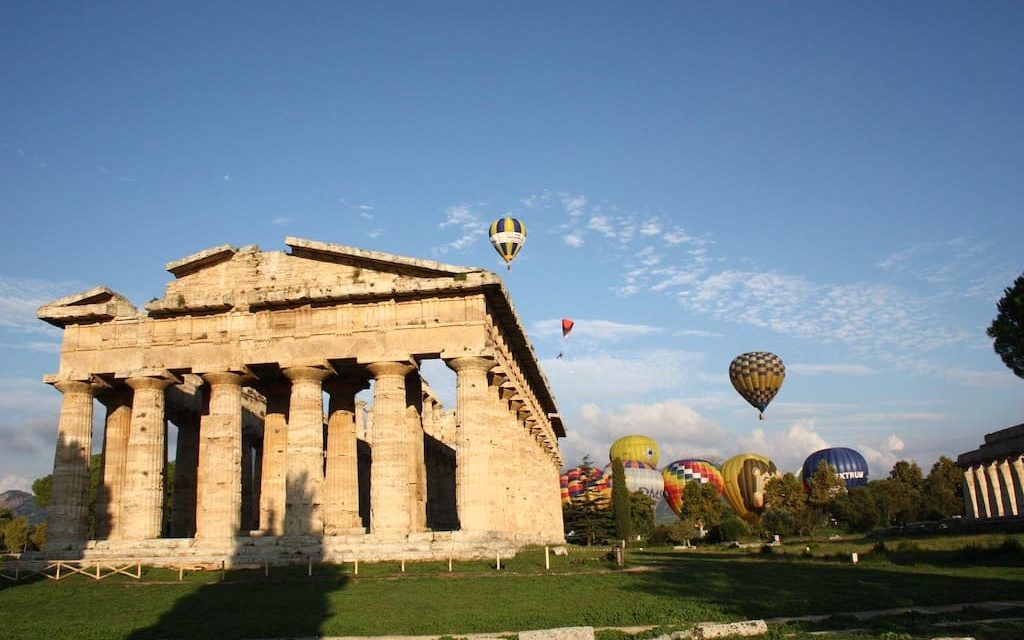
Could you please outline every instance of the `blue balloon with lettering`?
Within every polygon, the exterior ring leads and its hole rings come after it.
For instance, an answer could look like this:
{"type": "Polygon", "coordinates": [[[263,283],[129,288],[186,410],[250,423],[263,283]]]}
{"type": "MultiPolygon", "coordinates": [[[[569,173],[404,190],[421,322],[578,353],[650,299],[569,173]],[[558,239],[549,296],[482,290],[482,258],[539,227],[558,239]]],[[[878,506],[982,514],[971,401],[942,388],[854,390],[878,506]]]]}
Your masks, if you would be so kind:
{"type": "Polygon", "coordinates": [[[864,457],[855,450],[843,447],[834,447],[820,450],[811,454],[805,459],[802,469],[802,476],[806,488],[809,479],[818,468],[821,462],[826,462],[832,466],[840,477],[844,480],[847,490],[857,487],[865,486],[868,482],[868,466],[864,457]]]}

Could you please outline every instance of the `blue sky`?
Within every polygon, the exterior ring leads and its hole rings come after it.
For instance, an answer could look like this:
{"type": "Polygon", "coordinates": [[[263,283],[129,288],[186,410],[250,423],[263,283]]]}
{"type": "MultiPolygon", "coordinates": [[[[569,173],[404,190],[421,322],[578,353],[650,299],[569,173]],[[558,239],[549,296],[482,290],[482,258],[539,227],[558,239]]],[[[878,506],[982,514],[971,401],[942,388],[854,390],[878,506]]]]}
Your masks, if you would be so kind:
{"type": "MultiPolygon", "coordinates": [[[[1024,421],[1024,383],[1003,366],[985,334],[1003,290],[1024,270],[1020,241],[1024,227],[1024,7],[1018,3],[484,3],[6,3],[0,9],[0,207],[7,243],[0,259],[0,489],[23,487],[51,470],[59,395],[40,378],[57,370],[60,332],[34,318],[40,303],[103,284],[141,305],[163,292],[165,263],[222,243],[283,251],[286,234],[501,272],[541,360],[571,436],[561,442],[567,462],[588,453],[601,462],[616,436],[642,432],[660,441],[663,463],[682,457],[724,458],[746,450],[770,455],[783,469],[796,469],[809,452],[827,445],[855,447],[867,456],[873,477],[882,477],[897,458],[912,458],[924,466],[978,446],[986,433],[1024,421]],[[730,387],[726,369],[736,353],[770,349],[785,360],[789,376],[763,421],[730,387]],[[527,222],[530,237],[509,274],[485,238],[489,220],[509,213],[527,222]],[[563,316],[577,321],[569,342],[561,345],[558,323],[563,316]]],[[[450,403],[453,380],[449,371],[431,366],[427,378],[450,403]]]]}

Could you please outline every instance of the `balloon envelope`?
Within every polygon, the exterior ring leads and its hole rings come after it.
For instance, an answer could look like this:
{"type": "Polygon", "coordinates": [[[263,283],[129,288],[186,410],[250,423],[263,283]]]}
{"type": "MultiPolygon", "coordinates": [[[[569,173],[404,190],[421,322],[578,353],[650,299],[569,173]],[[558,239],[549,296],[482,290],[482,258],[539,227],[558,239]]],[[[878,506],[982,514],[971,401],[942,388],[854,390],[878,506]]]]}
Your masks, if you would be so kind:
{"type": "Polygon", "coordinates": [[[562,335],[563,337],[567,336],[571,331],[574,325],[574,321],[570,319],[561,319],[562,335]]]}
{"type": "Polygon", "coordinates": [[[664,485],[664,499],[675,514],[679,517],[682,498],[687,486],[692,483],[701,484],[712,484],[721,496],[724,490],[724,480],[718,468],[709,461],[697,459],[683,459],[671,463],[662,470],[664,485]]]}
{"type": "Polygon", "coordinates": [[[765,507],[764,496],[764,486],[768,479],[780,475],[774,463],[764,456],[751,453],[744,453],[732,457],[725,461],[721,468],[724,484],[724,495],[738,516],[751,523],[757,523],[765,507]]]}
{"type": "Polygon", "coordinates": [[[599,508],[607,508],[610,504],[610,478],[606,477],[600,468],[580,466],[569,470],[560,479],[560,485],[563,481],[566,487],[564,492],[569,503],[576,505],[590,503],[599,508]]]}
{"type": "Polygon", "coordinates": [[[868,466],[864,457],[855,450],[843,447],[834,447],[820,450],[809,455],[805,460],[802,467],[802,478],[806,488],[810,478],[818,468],[821,462],[826,462],[832,466],[840,477],[844,480],[847,490],[856,487],[865,486],[868,482],[868,466]]]}
{"type": "Polygon", "coordinates": [[[489,234],[490,240],[495,249],[508,265],[510,264],[522,248],[526,238],[526,225],[519,220],[511,217],[504,217],[496,220],[490,225],[489,234]]]}
{"type": "Polygon", "coordinates": [[[630,435],[617,439],[611,446],[609,452],[609,461],[619,459],[623,461],[640,461],[656,467],[658,463],[660,452],[657,444],[652,438],[641,435],[630,435]]]}
{"type": "Polygon", "coordinates": [[[782,385],[785,377],[785,367],[781,359],[777,355],[767,352],[748,352],[740,355],[733,359],[729,368],[730,381],[738,393],[760,412],[762,420],[764,410],[776,394],[782,385]]]}
{"type": "MultiPolygon", "coordinates": [[[[631,460],[622,461],[627,489],[632,493],[638,491],[656,501],[661,500],[664,493],[664,480],[661,473],[652,465],[644,462],[631,460]]],[[[604,468],[604,474],[609,480],[609,486],[613,486],[612,475],[612,463],[604,468]]]]}

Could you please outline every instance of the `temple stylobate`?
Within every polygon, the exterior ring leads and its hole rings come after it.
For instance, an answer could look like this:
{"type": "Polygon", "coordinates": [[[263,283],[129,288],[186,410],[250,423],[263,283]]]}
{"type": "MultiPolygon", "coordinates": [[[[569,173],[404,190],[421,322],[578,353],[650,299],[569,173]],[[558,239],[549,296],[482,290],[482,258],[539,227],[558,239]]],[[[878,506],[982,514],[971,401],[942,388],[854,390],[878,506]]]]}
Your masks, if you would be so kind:
{"type": "Polygon", "coordinates": [[[102,286],[43,305],[37,316],[65,330],[59,372],[45,379],[62,393],[50,506],[48,556],[138,558],[149,562],[277,560],[301,554],[326,560],[467,557],[507,554],[526,544],[562,543],[558,438],[566,435],[550,388],[501,280],[491,272],[288,237],[289,253],[219,246],[166,265],[173,277],[162,296],[139,311],[124,297],[102,286]],[[443,408],[419,373],[422,362],[439,358],[455,372],[457,401],[453,412],[443,408]],[[101,482],[90,537],[89,486],[94,407],[103,412],[101,482]],[[372,388],[370,408],[355,396],[372,388]],[[173,450],[173,474],[168,473],[168,450],[173,450]]]}

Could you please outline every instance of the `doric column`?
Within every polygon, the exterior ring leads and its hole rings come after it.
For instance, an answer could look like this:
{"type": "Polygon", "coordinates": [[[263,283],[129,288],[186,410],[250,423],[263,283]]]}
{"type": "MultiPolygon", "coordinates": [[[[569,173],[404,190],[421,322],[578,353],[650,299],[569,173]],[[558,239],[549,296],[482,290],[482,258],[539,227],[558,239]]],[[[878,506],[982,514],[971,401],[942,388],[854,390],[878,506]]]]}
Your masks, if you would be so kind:
{"type": "Polygon", "coordinates": [[[1002,488],[998,472],[998,466],[996,462],[991,462],[986,467],[986,471],[988,475],[990,487],[992,511],[990,515],[1001,518],[1005,515],[1004,509],[1002,488]]]}
{"type": "Polygon", "coordinates": [[[984,464],[980,464],[972,468],[974,475],[978,493],[980,493],[982,499],[979,503],[979,512],[982,518],[989,518],[993,517],[993,510],[991,509],[989,497],[989,490],[985,472],[984,464]]]}
{"type": "Polygon", "coordinates": [[[95,539],[121,539],[122,522],[120,517],[125,475],[125,468],[131,420],[131,389],[118,388],[102,391],[98,397],[105,406],[106,411],[102,457],[102,470],[100,486],[98,487],[95,511],[95,539]]]}
{"type": "Polygon", "coordinates": [[[48,536],[47,549],[59,549],[69,547],[84,546],[88,533],[88,495],[90,480],[90,459],[92,442],[93,386],[87,381],[61,381],[52,383],[63,395],[58,427],[58,435],[54,461],[51,490],[51,502],[48,508],[48,536]]]}
{"type": "Polygon", "coordinates": [[[202,374],[203,379],[210,385],[208,413],[201,418],[197,496],[196,539],[231,539],[238,535],[240,529],[241,509],[241,461],[242,399],[241,389],[248,376],[238,372],[214,372],[202,374]]]}
{"type": "Polygon", "coordinates": [[[460,530],[466,531],[485,531],[493,529],[488,486],[490,482],[490,437],[488,425],[487,399],[488,383],[487,373],[495,364],[492,359],[477,357],[464,357],[445,361],[457,373],[456,440],[456,499],[460,530]]]}
{"type": "Polygon", "coordinates": [[[166,427],[164,391],[173,381],[164,377],[146,376],[129,377],[126,382],[134,390],[125,471],[125,484],[122,500],[122,538],[129,540],[143,540],[160,538],[163,516],[164,474],[166,463],[166,427]]]}
{"type": "Polygon", "coordinates": [[[1015,516],[1019,515],[1019,509],[1017,499],[1015,494],[1014,485],[1010,463],[1006,460],[997,462],[1004,492],[1004,496],[1005,510],[1008,516],[1015,516]]]}
{"type": "Polygon", "coordinates": [[[409,532],[426,531],[426,514],[427,488],[423,423],[422,419],[423,403],[422,381],[418,371],[415,369],[406,376],[405,385],[406,394],[405,411],[405,426],[408,445],[407,476],[410,485],[408,510],[409,516],[409,532]]]}
{"type": "Polygon", "coordinates": [[[272,384],[263,389],[267,404],[264,426],[263,452],[261,470],[260,503],[260,528],[264,533],[274,536],[284,535],[284,526],[286,495],[287,423],[290,397],[290,388],[281,384],[272,384]]]}
{"type": "Polygon", "coordinates": [[[1017,501],[1019,511],[1024,511],[1024,457],[1019,455],[1010,460],[1011,474],[1013,481],[1011,484],[1017,501]]]}
{"type": "Polygon", "coordinates": [[[287,459],[285,535],[323,535],[322,499],[323,485],[323,395],[322,382],[331,372],[321,367],[297,366],[283,369],[283,373],[292,381],[287,434],[287,459]]]}
{"type": "Polygon", "coordinates": [[[970,519],[976,519],[980,517],[978,507],[977,493],[974,478],[973,468],[964,470],[963,475],[964,480],[963,487],[966,515],[970,519]]]}
{"type": "Polygon", "coordinates": [[[325,533],[331,535],[342,533],[362,532],[363,528],[359,514],[359,494],[355,395],[361,390],[367,388],[367,381],[361,377],[349,376],[329,379],[324,386],[330,395],[328,425],[325,480],[324,523],[325,533]]]}
{"type": "Polygon", "coordinates": [[[375,377],[372,434],[372,455],[370,493],[371,512],[370,523],[371,533],[408,533],[412,527],[413,520],[408,508],[413,502],[415,481],[408,478],[409,460],[415,457],[414,448],[418,445],[422,450],[422,441],[415,443],[410,437],[406,413],[406,376],[415,369],[410,364],[399,362],[381,362],[369,364],[368,369],[375,377]]]}
{"type": "Polygon", "coordinates": [[[200,444],[200,414],[189,412],[181,417],[177,432],[171,531],[172,537],[189,538],[194,536],[196,530],[197,488],[200,444]]]}

